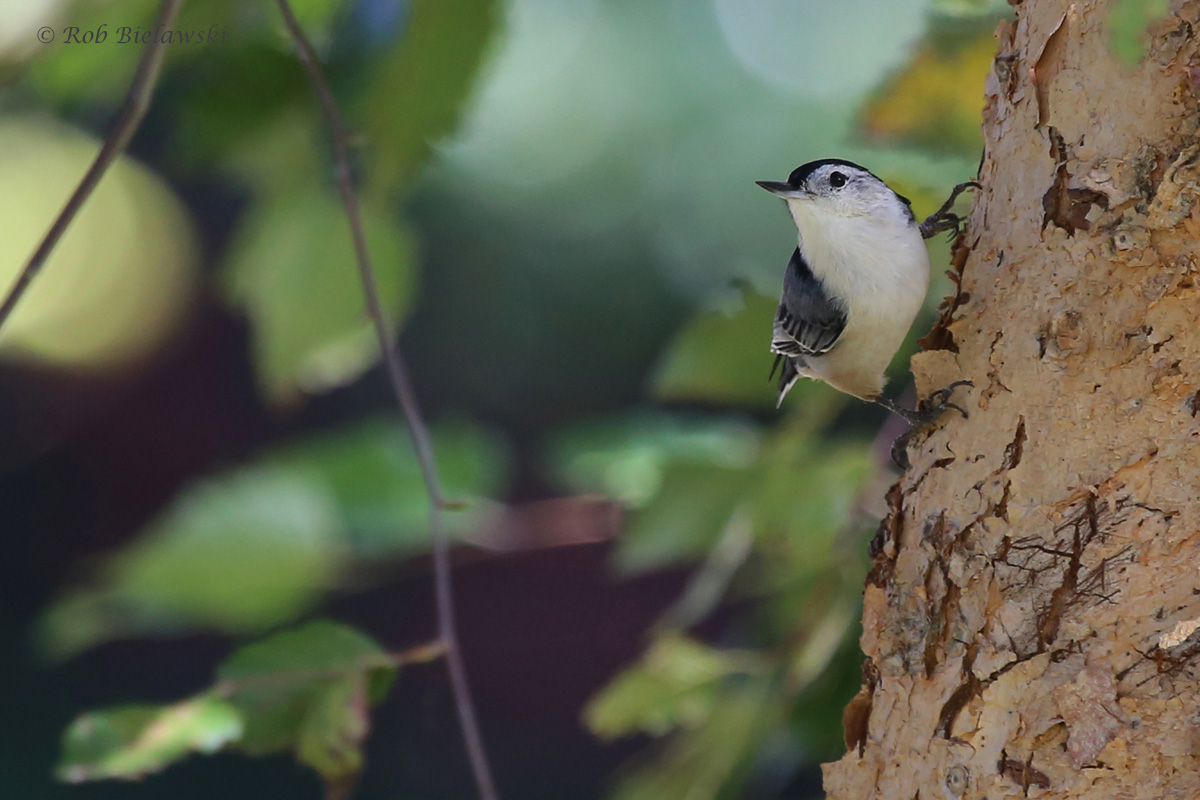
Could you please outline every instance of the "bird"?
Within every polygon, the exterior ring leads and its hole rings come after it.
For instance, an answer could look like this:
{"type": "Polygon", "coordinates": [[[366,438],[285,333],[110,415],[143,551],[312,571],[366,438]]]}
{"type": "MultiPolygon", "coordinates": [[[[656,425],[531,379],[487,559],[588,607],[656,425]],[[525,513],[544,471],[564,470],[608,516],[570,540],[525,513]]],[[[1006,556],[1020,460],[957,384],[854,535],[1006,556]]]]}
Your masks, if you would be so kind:
{"type": "Polygon", "coordinates": [[[931,268],[924,240],[946,230],[957,236],[962,219],[950,210],[963,190],[980,187],[974,180],[957,185],[942,208],[919,224],[908,199],[895,191],[869,169],[848,160],[828,158],[805,163],[793,170],[786,182],[756,181],[759,186],[784,200],[797,229],[798,243],[787,265],[769,349],[776,356],[771,375],[779,372],[777,406],[801,377],[821,380],[844,393],[880,405],[906,419],[914,427],[928,424],[950,407],[967,414],[950,400],[955,389],[970,382],[961,380],[929,396],[922,411],[906,409],[884,396],[885,370],[903,342],[925,300],[931,268]]]}

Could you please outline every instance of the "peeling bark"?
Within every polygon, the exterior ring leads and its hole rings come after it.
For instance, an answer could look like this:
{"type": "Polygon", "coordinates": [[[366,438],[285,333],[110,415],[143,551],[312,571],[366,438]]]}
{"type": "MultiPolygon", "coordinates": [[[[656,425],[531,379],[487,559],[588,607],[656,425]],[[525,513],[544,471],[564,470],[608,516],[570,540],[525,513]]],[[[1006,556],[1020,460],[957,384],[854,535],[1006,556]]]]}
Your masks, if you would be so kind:
{"type": "Polygon", "coordinates": [[[874,563],[864,595],[865,685],[846,712],[848,754],[824,769],[828,796],[840,800],[963,798],[1200,798],[1200,245],[1200,24],[1200,3],[1175,1],[1168,16],[1155,23],[1144,63],[1128,68],[1110,54],[1105,21],[1112,1],[1025,0],[1016,4],[1016,20],[998,30],[999,52],[987,84],[982,190],[951,264],[958,273],[956,291],[912,366],[921,396],[956,380],[971,379],[967,420],[951,415],[911,451],[912,466],[888,495],[890,510],[871,546],[874,563]]]}

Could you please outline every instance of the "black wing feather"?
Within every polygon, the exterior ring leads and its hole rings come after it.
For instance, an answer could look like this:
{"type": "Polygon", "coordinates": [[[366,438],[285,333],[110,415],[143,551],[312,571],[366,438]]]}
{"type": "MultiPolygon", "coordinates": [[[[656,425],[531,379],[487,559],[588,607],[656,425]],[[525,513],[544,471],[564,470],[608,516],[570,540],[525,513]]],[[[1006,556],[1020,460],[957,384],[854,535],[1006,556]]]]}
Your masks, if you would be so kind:
{"type": "Polygon", "coordinates": [[[772,347],[773,352],[787,356],[822,355],[835,346],[847,324],[847,314],[843,304],[828,293],[818,278],[814,275],[797,248],[793,254],[785,274],[783,291],[776,318],[772,347]]]}

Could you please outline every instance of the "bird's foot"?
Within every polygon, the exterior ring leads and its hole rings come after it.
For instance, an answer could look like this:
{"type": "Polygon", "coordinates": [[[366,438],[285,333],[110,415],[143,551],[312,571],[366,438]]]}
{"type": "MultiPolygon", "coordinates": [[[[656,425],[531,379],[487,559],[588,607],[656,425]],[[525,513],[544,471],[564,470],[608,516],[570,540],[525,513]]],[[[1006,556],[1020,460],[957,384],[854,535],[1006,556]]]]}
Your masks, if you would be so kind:
{"type": "Polygon", "coordinates": [[[881,397],[876,402],[904,418],[910,425],[909,429],[894,441],[891,450],[892,461],[902,470],[907,470],[911,465],[907,456],[907,446],[915,434],[929,428],[948,410],[953,409],[957,411],[965,418],[969,418],[968,412],[960,406],[950,401],[954,390],[961,386],[973,387],[973,382],[966,380],[960,380],[932,393],[919,403],[916,410],[906,409],[892,401],[881,397]]]}
{"type": "Polygon", "coordinates": [[[928,239],[944,231],[950,232],[952,240],[957,237],[964,219],[951,211],[951,210],[960,194],[969,188],[981,189],[981,185],[976,181],[968,181],[955,186],[946,202],[935,212],[927,217],[919,226],[920,233],[924,239],[928,239]]]}
{"type": "Polygon", "coordinates": [[[949,401],[955,389],[961,386],[974,387],[973,382],[968,380],[960,380],[952,383],[947,386],[932,393],[919,404],[920,411],[914,412],[921,418],[917,423],[926,426],[936,421],[942,413],[949,409],[957,410],[965,419],[969,418],[968,412],[956,404],[949,401]]]}

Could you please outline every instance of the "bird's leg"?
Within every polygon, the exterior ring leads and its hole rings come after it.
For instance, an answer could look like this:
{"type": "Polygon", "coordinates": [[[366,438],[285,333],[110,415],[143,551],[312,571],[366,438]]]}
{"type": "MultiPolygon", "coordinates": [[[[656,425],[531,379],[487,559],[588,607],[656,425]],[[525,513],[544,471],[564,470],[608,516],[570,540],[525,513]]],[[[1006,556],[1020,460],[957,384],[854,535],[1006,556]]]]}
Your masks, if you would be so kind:
{"type": "Polygon", "coordinates": [[[953,237],[957,236],[963,220],[960,216],[950,211],[961,193],[969,188],[980,189],[981,185],[975,181],[968,181],[955,186],[946,202],[935,212],[927,217],[919,226],[920,233],[924,239],[928,239],[943,231],[950,231],[953,237]]]}
{"type": "Polygon", "coordinates": [[[965,380],[960,380],[932,393],[921,402],[916,410],[906,409],[882,395],[874,399],[875,403],[897,414],[909,422],[910,428],[894,441],[891,450],[893,462],[904,471],[911,466],[907,456],[907,445],[915,434],[929,427],[940,418],[943,413],[950,409],[956,410],[965,418],[969,417],[968,413],[960,406],[949,401],[955,389],[961,386],[973,387],[973,382],[965,380]]]}

